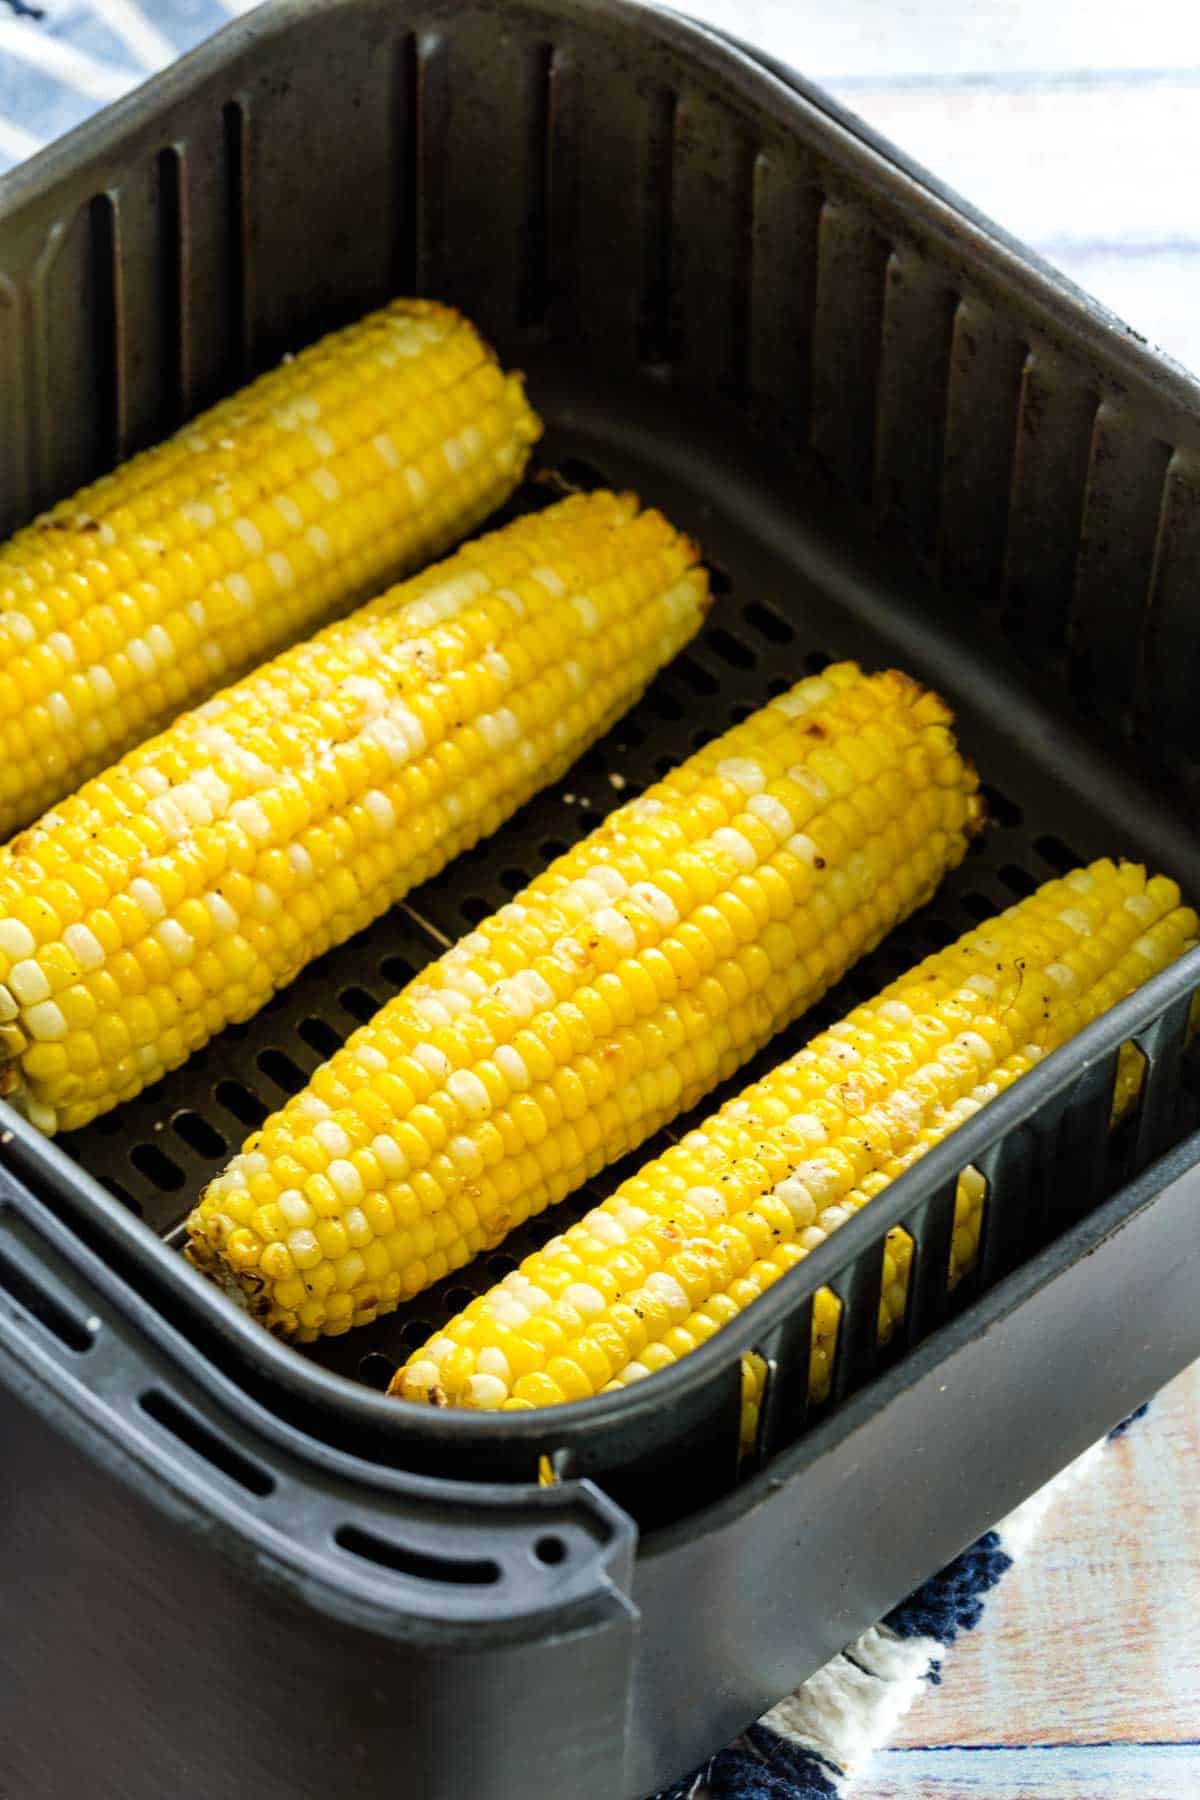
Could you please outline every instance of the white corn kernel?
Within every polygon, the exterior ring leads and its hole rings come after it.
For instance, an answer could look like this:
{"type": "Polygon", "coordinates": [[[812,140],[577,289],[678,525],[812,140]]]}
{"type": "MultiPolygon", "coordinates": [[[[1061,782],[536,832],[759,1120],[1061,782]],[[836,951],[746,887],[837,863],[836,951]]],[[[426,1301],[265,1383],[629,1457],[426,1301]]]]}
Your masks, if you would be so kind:
{"type": "Polygon", "coordinates": [[[451,1073],[452,1065],[444,1053],[433,1045],[428,1043],[422,1043],[415,1046],[410,1054],[415,1058],[437,1082],[445,1082],[451,1073]]]}
{"type": "Polygon", "coordinates": [[[362,1179],[353,1163],[343,1158],[335,1158],[329,1165],[326,1172],[330,1181],[342,1199],[347,1201],[361,1198],[363,1191],[362,1179]]]}
{"type": "Polygon", "coordinates": [[[163,920],[166,915],[166,908],[159,890],[147,879],[139,877],[133,879],[129,885],[129,894],[149,921],[153,924],[163,920]]]}
{"type": "Polygon", "coordinates": [[[191,961],[195,953],[194,942],[184,928],[175,920],[165,920],[156,927],[153,935],[176,964],[182,965],[191,961]]]}
{"type": "Polygon", "coordinates": [[[505,1382],[491,1374],[480,1372],[469,1377],[466,1386],[467,1402],[470,1406],[483,1409],[493,1409],[502,1406],[509,1396],[509,1391],[505,1382]]]}
{"type": "Polygon", "coordinates": [[[291,1189],[281,1193],[276,1203],[285,1222],[294,1228],[300,1228],[309,1226],[314,1222],[316,1215],[313,1208],[300,1189],[291,1189]]]}
{"type": "Polygon", "coordinates": [[[730,827],[721,827],[712,833],[710,841],[716,849],[729,856],[739,870],[749,872],[757,867],[758,857],[752,845],[742,832],[730,827]]]}
{"type": "Polygon", "coordinates": [[[728,1207],[726,1199],[715,1186],[693,1186],[686,1190],[683,1197],[685,1203],[697,1209],[710,1219],[718,1219],[728,1216],[728,1207]]]}
{"type": "Polygon", "coordinates": [[[238,916],[234,910],[222,896],[216,893],[210,893],[204,897],[205,904],[213,921],[214,928],[218,934],[225,935],[236,931],[239,923],[238,916]]]}
{"type": "Polygon", "coordinates": [[[773,1193],[788,1209],[795,1224],[802,1228],[811,1224],[816,1215],[817,1207],[810,1190],[804,1182],[793,1176],[785,1179],[775,1186],[773,1193]]]}
{"type": "Polygon", "coordinates": [[[409,1365],[405,1371],[405,1383],[410,1392],[431,1394],[440,1386],[441,1372],[436,1363],[426,1358],[409,1365]]]}
{"type": "Polygon", "coordinates": [[[63,935],[64,941],[83,973],[93,972],[104,965],[106,958],[102,945],[93,932],[84,924],[76,923],[67,927],[63,935]]]}
{"type": "Polygon", "coordinates": [[[569,1285],[562,1294],[563,1301],[587,1318],[597,1318],[603,1316],[606,1309],[606,1303],[602,1292],[588,1283],[577,1282],[569,1285]]]}
{"type": "Polygon", "coordinates": [[[49,980],[38,962],[32,959],[14,963],[9,973],[7,985],[21,1006],[30,1006],[49,999],[51,992],[49,980]]]}
{"type": "Polygon", "coordinates": [[[773,832],[779,842],[784,843],[795,833],[795,822],[788,808],[778,799],[766,793],[758,793],[747,802],[746,810],[773,832]]]}
{"type": "Polygon", "coordinates": [[[445,1152],[459,1173],[469,1180],[483,1172],[484,1160],[482,1154],[474,1140],[465,1134],[457,1134],[448,1140],[445,1152]]]}
{"type": "Polygon", "coordinates": [[[757,794],[766,786],[766,778],[760,765],[747,758],[735,757],[724,759],[716,765],[716,774],[732,782],[748,794],[757,794]]]}
{"type": "Polygon", "coordinates": [[[1092,929],[1092,920],[1086,912],[1077,908],[1066,908],[1059,912],[1058,917],[1061,923],[1078,935],[1087,935],[1092,929]]]}
{"type": "Polygon", "coordinates": [[[447,1090],[468,1118],[479,1119],[487,1117],[492,1109],[492,1103],[484,1083],[471,1071],[460,1069],[453,1072],[446,1081],[447,1090]]]}
{"type": "Polygon", "coordinates": [[[408,1159],[394,1139],[387,1134],[380,1134],[373,1139],[370,1148],[389,1180],[401,1180],[407,1175],[409,1166],[408,1159]]]}
{"type": "Polygon", "coordinates": [[[32,957],[36,951],[37,945],[34,936],[24,924],[15,918],[0,919],[0,954],[15,962],[32,957]]]}
{"type": "Polygon", "coordinates": [[[40,1041],[51,1042],[63,1041],[68,1035],[67,1021],[60,1007],[53,1000],[45,1000],[28,1007],[24,1014],[24,1023],[31,1036],[40,1041]]]}
{"type": "Polygon", "coordinates": [[[333,1156],[345,1156],[352,1150],[352,1144],[350,1138],[340,1125],[330,1118],[314,1124],[313,1136],[320,1145],[333,1156]]]}
{"type": "Polygon", "coordinates": [[[629,921],[614,908],[606,906],[599,908],[591,917],[591,928],[602,938],[614,944],[618,950],[627,955],[633,954],[637,948],[637,935],[629,921]]]}
{"type": "Polygon", "coordinates": [[[662,889],[650,881],[642,881],[634,884],[630,890],[630,898],[635,901],[663,928],[669,930],[679,923],[679,913],[674,903],[662,889]]]}
{"type": "Polygon", "coordinates": [[[532,1078],[525,1062],[518,1052],[509,1045],[500,1045],[493,1053],[493,1060],[511,1087],[520,1092],[531,1086],[532,1078]]]}
{"type": "Polygon", "coordinates": [[[673,1315],[679,1318],[686,1317],[691,1310],[691,1303],[685,1290],[677,1280],[666,1272],[659,1270],[649,1275],[644,1282],[644,1289],[669,1308],[673,1315]]]}

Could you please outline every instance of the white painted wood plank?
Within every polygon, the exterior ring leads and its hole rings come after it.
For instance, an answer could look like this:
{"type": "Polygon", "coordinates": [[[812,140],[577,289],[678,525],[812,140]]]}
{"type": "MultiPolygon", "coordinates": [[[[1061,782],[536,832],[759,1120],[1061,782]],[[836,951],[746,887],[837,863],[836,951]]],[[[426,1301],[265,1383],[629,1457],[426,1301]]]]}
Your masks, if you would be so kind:
{"type": "Polygon", "coordinates": [[[1193,372],[1200,372],[1200,251],[1183,252],[1166,249],[1152,254],[1126,254],[1114,249],[1082,247],[1048,251],[1049,258],[1086,292],[1098,298],[1111,311],[1155,346],[1193,372]]]}
{"type": "Polygon", "coordinates": [[[836,7],[791,0],[673,0],[676,8],[772,47],[817,79],[848,75],[856,77],[1092,69],[1125,70],[1200,68],[1200,11],[1188,0],[1144,0],[1137,6],[1098,4],[1093,0],[893,0],[884,7],[879,0],[840,0],[836,7]]]}
{"type": "Polygon", "coordinates": [[[132,57],[147,71],[155,72],[171,63],[178,54],[176,46],[157,26],[150,15],[151,7],[137,4],[135,0],[90,0],[92,9],[99,21],[124,43],[132,57]]]}
{"type": "Polygon", "coordinates": [[[1188,81],[1161,80],[1134,85],[1116,79],[1087,85],[972,84],[949,87],[855,88],[844,96],[860,114],[1005,227],[1052,253],[1077,245],[1116,245],[1122,248],[1190,245],[1200,250],[1200,219],[1193,199],[1200,172],[1200,76],[1188,81]]]}
{"type": "Polygon", "coordinates": [[[33,154],[42,147],[42,140],[8,118],[0,115],[0,158],[16,162],[33,154]]]}
{"type": "Polygon", "coordinates": [[[860,1791],[872,1800],[1182,1800],[1200,1798],[1200,1745],[1141,1746],[1098,1745],[1050,1748],[993,1749],[989,1748],[883,1752],[865,1775],[860,1791]]]}
{"type": "Polygon", "coordinates": [[[838,8],[801,7],[790,0],[692,0],[687,11],[762,44],[827,86],[854,110],[1011,232],[1024,239],[1155,345],[1192,370],[1200,370],[1200,220],[1192,200],[1200,184],[1200,8],[1170,0],[1150,0],[1139,8],[1095,7],[1080,0],[938,0],[893,6],[884,30],[877,0],[847,0],[838,8]]]}
{"type": "Polygon", "coordinates": [[[1200,371],[1200,218],[1191,199],[1200,183],[1200,78],[1188,83],[1163,80],[1132,87],[1115,82],[1082,87],[969,86],[958,88],[855,89],[842,94],[856,111],[1015,235],[1026,241],[1148,340],[1191,369],[1200,371]]]}

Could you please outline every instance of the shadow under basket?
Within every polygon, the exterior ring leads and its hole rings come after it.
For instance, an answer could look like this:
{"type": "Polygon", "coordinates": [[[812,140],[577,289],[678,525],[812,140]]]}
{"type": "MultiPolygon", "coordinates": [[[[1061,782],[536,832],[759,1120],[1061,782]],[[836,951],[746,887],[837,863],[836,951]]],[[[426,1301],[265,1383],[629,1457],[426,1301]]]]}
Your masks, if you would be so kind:
{"type": "Polygon", "coordinates": [[[548,425],[540,465],[576,486],[628,485],[701,540],[718,601],[704,631],[603,743],[498,834],[134,1102],[52,1146],[0,1104],[0,1794],[32,1800],[248,1795],[524,1797],[531,1778],[575,1800],[633,1800],[697,1764],[1200,1352],[1197,1081],[1186,1025],[1200,960],[1193,952],[954,1133],[700,1352],[627,1392],[537,1414],[471,1415],[398,1405],[377,1390],[430,1330],[618,1183],[622,1166],[386,1320],[301,1351],[268,1338],[177,1254],[185,1212],[242,1139],[419,968],[601,818],[703,742],[832,657],[901,666],[946,694],[987,785],[991,825],[943,890],[732,1086],[740,1087],[905,968],[1056,873],[1104,853],[1145,859],[1200,895],[1197,840],[1200,527],[1197,387],[816,90],[697,26],[614,0],[315,0],[261,8],[0,187],[0,524],[10,527],[305,340],[401,290],[459,303],[518,367],[548,425]],[[986,1182],[981,1252],[968,1279],[946,1292],[955,1182],[969,1163],[986,1182]],[[875,1342],[884,1237],[899,1225],[914,1241],[905,1320],[885,1348],[875,1342]],[[841,1301],[831,1395],[806,1400],[813,1294],[828,1286],[841,1301]],[[742,1355],[767,1368],[756,1445],[737,1456],[742,1355]],[[1144,1067],[1135,1114],[1107,1129],[1117,1056],[1132,1041],[1144,1067]]]}

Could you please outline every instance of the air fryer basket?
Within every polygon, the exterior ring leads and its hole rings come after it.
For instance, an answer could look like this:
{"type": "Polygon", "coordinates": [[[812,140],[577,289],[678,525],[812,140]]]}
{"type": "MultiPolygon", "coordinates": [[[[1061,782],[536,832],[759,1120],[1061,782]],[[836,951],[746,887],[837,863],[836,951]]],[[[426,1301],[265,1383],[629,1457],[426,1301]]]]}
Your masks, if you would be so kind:
{"type": "Polygon", "coordinates": [[[520,367],[549,426],[540,461],[570,482],[629,484],[702,540],[719,601],[706,630],[602,746],[502,832],[131,1105],[51,1148],[0,1105],[0,1374],[22,1401],[0,1414],[42,1494],[69,1480],[106,1529],[101,1541],[52,1508],[54,1531],[5,1480],[20,1558],[0,1556],[15,1627],[0,1655],[0,1735],[20,1744],[71,1668],[28,1624],[40,1583],[74,1583],[79,1644],[105,1620],[169,1658],[183,1633],[204,1716],[164,1698],[171,1727],[116,1750],[103,1708],[62,1748],[22,1751],[20,1800],[49,1800],[81,1754],[110,1770],[114,1797],[158,1793],[175,1756],[205,1794],[244,1776],[213,1720],[236,1723],[248,1683],[261,1695],[254,1794],[315,1792],[350,1743],[369,1744],[349,1792],[390,1792],[399,1755],[412,1793],[516,1795],[555,1731],[554,1770],[572,1796],[637,1795],[712,1749],[1200,1350],[1195,1292],[1196,1108],[1184,1027],[1200,955],[1169,971],[977,1116],[698,1354],[641,1389],[544,1414],[475,1416],[400,1407],[373,1391],[433,1324],[598,1197],[582,1194],[388,1320],[303,1353],[268,1339],[176,1255],[181,1217],[232,1147],[416,969],[602,815],[714,732],[832,656],[900,664],[946,692],[987,782],[992,828],[943,891],[762,1060],[766,1067],[896,972],[1057,871],[1099,853],[1141,855],[1200,895],[1200,857],[1187,814],[1197,787],[1200,507],[1196,387],[818,95],[692,25],[618,1],[286,0],[250,18],[10,180],[0,200],[0,523],[11,525],[297,344],[402,288],[458,302],[520,367]],[[943,1291],[955,1178],[970,1161],[988,1180],[981,1266],[950,1303],[943,1291]],[[873,1341],[883,1236],[899,1222],[917,1242],[909,1316],[886,1353],[873,1341]],[[832,1402],[813,1414],[803,1399],[812,1294],[825,1283],[843,1300],[832,1402]],[[754,1345],[771,1368],[756,1458],[736,1467],[739,1357],[754,1345]],[[1132,1038],[1148,1065],[1138,1115],[1111,1138],[1105,1128],[1118,1047],[1132,1038]],[[314,1743],[284,1700],[320,1692],[322,1646],[349,1671],[314,1743]],[[176,1611],[152,1618],[115,1575],[129,1565],[176,1595],[176,1611]],[[233,1554],[237,1575],[197,1544],[185,1521],[233,1554]],[[384,1702],[397,1683],[416,1699],[400,1726],[384,1702]],[[444,1715],[432,1671],[455,1685],[458,1710],[444,1715]],[[219,1652],[232,1635],[246,1641],[231,1674],[219,1652]],[[559,1485],[531,1485],[545,1455],[559,1485]],[[133,1529],[120,1495],[141,1492],[133,1529]]]}

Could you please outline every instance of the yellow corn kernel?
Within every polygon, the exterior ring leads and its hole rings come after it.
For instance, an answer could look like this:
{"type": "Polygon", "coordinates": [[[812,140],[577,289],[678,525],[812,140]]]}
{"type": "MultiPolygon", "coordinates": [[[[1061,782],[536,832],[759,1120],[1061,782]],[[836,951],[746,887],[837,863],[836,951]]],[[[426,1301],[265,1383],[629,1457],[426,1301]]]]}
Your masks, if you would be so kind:
{"type": "Polygon", "coordinates": [[[506,376],[474,329],[452,309],[424,300],[399,300],[298,354],[151,449],[57,506],[0,547],[0,841],[220,685],[470,532],[516,488],[540,429],[517,376],[506,376]]]}
{"type": "MultiPolygon", "coordinates": [[[[0,852],[0,1084],[42,1130],[76,1128],[177,1064],[226,1023],[247,1018],[312,959],[361,929],[556,778],[638,697],[656,672],[697,630],[707,604],[707,581],[693,545],[631,496],[575,496],[472,543],[209,700],[91,782],[0,852]],[[132,1047],[135,1068],[112,1065],[132,1047]]],[[[402,1076],[354,1066],[366,1129],[337,1150],[306,1110],[293,1150],[310,1174],[302,1184],[323,1219],[338,1221],[397,1170],[446,1147],[473,1180],[486,1158],[448,1141],[460,1107],[482,1121],[493,1104],[481,1083],[442,1093],[441,1036],[453,1038],[468,998],[451,986],[441,998],[428,989],[403,1043],[402,1076]]],[[[535,1104],[525,1134],[534,1143],[545,1109],[535,1104]]],[[[420,1253],[454,1249],[457,1232],[420,1253]]]]}
{"type": "MultiPolygon", "coordinates": [[[[399,1154],[378,1178],[398,1213],[419,1200],[426,1217],[450,1220],[460,1262],[566,1194],[694,1103],[821,995],[857,956],[928,896],[963,854],[980,812],[975,774],[941,743],[946,710],[905,676],[840,665],[802,683],[705,748],[641,797],[627,804],[435,963],[353,1037],[314,1079],[313,1090],[332,1106],[330,1158],[372,1145],[377,1115],[352,1097],[366,1088],[400,1109],[386,1132],[399,1154]],[[930,732],[938,733],[939,777],[893,795],[892,774],[930,732]],[[833,820],[837,858],[827,831],[835,784],[855,801],[845,820],[833,820]],[[791,953],[750,955],[779,931],[787,935],[791,953]],[[656,977],[666,965],[679,970],[662,999],[656,977]],[[760,903],[769,877],[775,918],[760,903]],[[850,742],[857,766],[834,754],[850,742]],[[469,1196],[471,1225],[459,1209],[469,1196]]],[[[579,1340],[607,1296],[503,1284],[496,1323],[530,1345],[534,1368],[523,1366],[514,1397],[542,1404],[556,1369],[573,1392],[588,1371],[564,1350],[562,1334],[579,1340]]],[[[281,1188],[289,1161],[314,1134],[305,1099],[300,1096],[265,1123],[253,1146],[210,1186],[189,1221],[192,1259],[222,1277],[228,1270],[224,1244],[241,1215],[231,1203],[262,1165],[281,1188]]],[[[269,1273],[242,1258],[237,1272],[249,1306],[275,1331],[305,1337],[324,1327],[313,1313],[282,1304],[269,1273]]],[[[435,1277],[422,1229],[399,1223],[386,1244],[403,1293],[413,1294],[435,1277]]],[[[655,1331],[668,1331],[690,1311],[688,1292],[666,1275],[654,1305],[655,1331]]],[[[611,1359],[589,1351],[587,1362],[603,1374],[611,1359]]]]}

